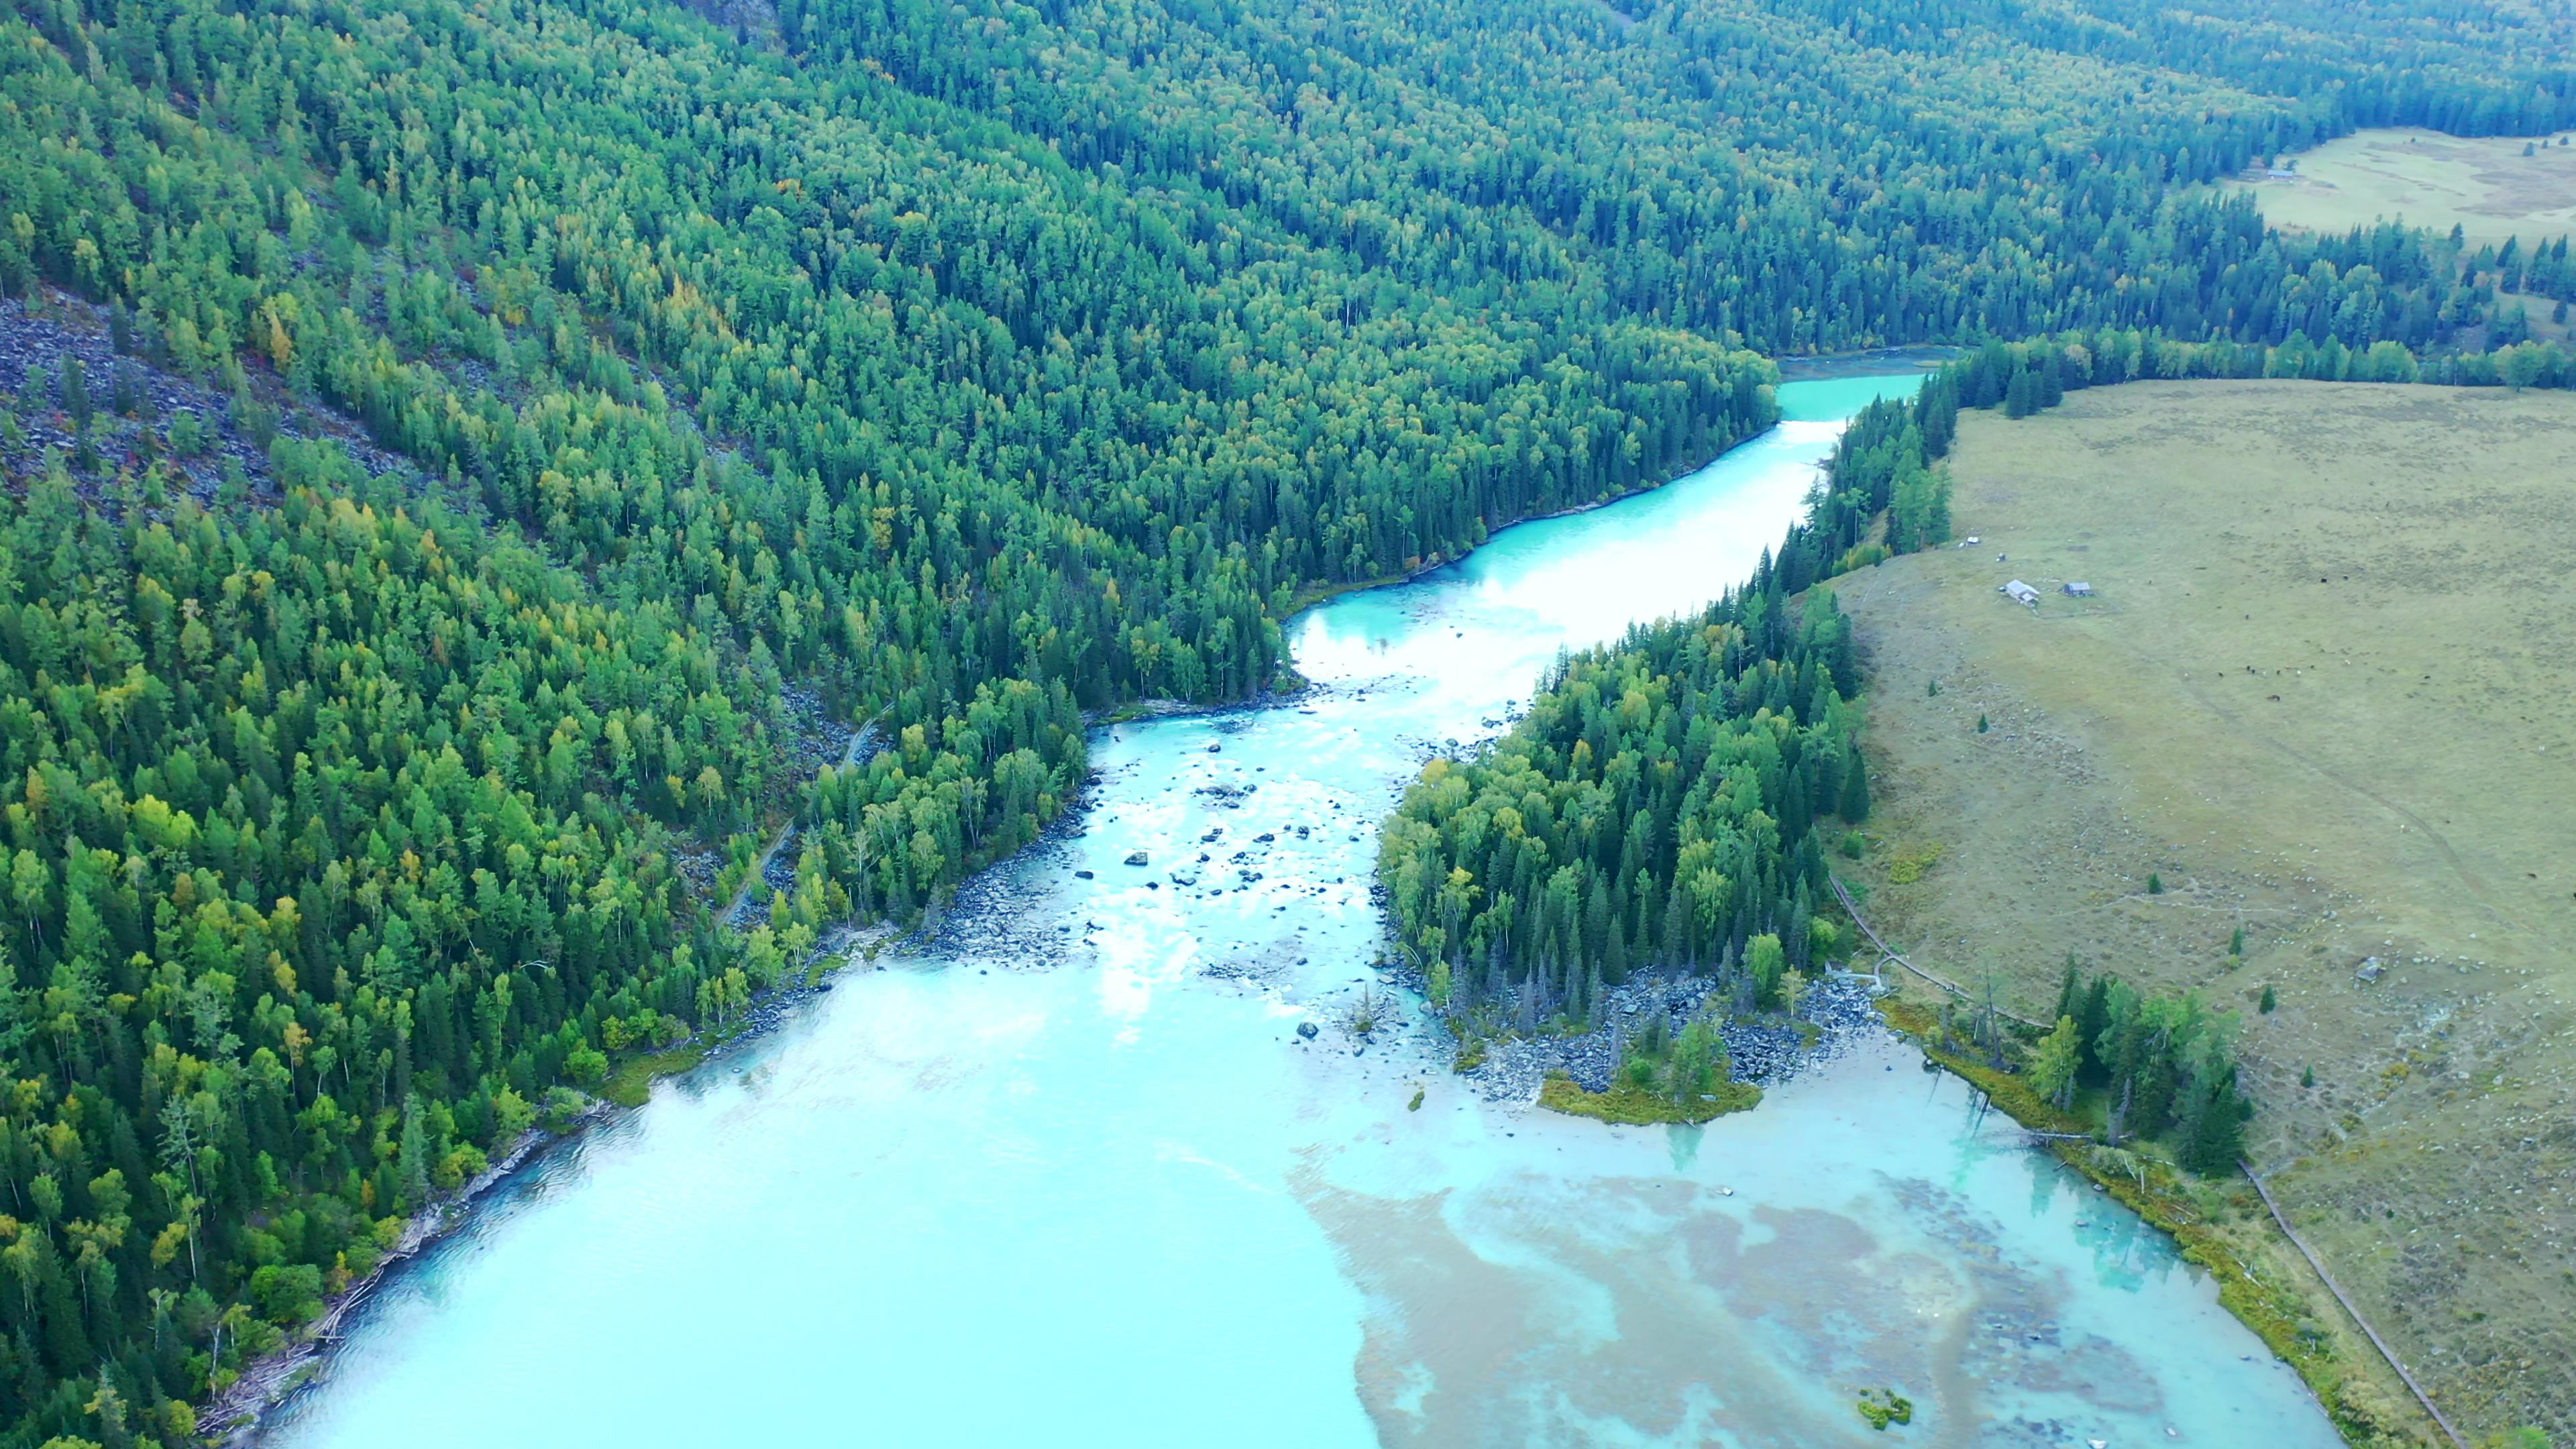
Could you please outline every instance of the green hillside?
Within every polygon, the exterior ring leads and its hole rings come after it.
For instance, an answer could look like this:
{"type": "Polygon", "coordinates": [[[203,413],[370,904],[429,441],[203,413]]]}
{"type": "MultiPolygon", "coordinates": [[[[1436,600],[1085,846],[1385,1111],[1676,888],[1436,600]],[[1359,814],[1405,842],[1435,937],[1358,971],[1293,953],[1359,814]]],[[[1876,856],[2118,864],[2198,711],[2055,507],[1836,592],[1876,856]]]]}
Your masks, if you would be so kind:
{"type": "MultiPolygon", "coordinates": [[[[1503,523],[1660,483],[1772,421],[1770,354],[2087,330],[2124,356],[2242,357],[2288,341],[2343,368],[2487,345],[2503,281],[2400,229],[2291,240],[2192,185],[2365,122],[2504,131],[2576,120],[2563,36],[2500,6],[2444,15],[2274,7],[1675,5],[1627,15],[1597,4],[756,7],[728,25],[643,3],[13,0],[0,33],[0,790],[10,907],[0,1258],[0,1445],[188,1443],[197,1405],[397,1242],[403,1220],[638,1055],[726,1028],[841,920],[908,920],[1038,832],[1081,788],[1084,713],[1150,697],[1233,701],[1280,680],[1280,622],[1298,598],[1460,554],[1503,523]],[[794,878],[748,933],[715,919],[763,841],[797,821],[794,878]],[[885,746],[844,769],[837,745],[864,721],[885,746]]],[[[2533,348],[2528,381],[2566,382],[2564,354],[2533,348]]]]}

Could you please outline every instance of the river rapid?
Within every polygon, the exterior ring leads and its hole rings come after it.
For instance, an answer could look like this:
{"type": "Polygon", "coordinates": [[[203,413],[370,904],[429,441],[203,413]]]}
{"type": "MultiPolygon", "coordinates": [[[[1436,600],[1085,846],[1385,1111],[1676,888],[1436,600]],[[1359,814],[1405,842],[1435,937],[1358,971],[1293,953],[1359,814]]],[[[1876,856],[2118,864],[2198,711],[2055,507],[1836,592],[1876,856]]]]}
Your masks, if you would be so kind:
{"type": "Polygon", "coordinates": [[[1446,1071],[1447,1044],[1399,997],[1403,1027],[1364,1047],[1341,1028],[1382,943],[1369,892],[1378,821],[1430,751],[1495,735],[1556,652],[1713,599],[1784,535],[1844,418],[1911,376],[1788,383],[1782,424],[1681,482],[1597,511],[1510,528],[1467,559],[1405,585],[1341,597],[1290,625],[1310,696],[1267,710],[1109,727],[1093,739],[1097,784],[1079,833],[1035,849],[980,880],[936,946],[849,968],[809,1011],[658,1089],[648,1106],[543,1158],[373,1298],[263,1438],[280,1449],[404,1449],[408,1446],[1055,1445],[2083,1445],[2333,1446],[2339,1440],[2294,1374],[2228,1315],[2168,1241],[2057,1165],[1894,1039],[1871,1038],[1707,1128],[1617,1128],[1486,1101],[1446,1071]],[[1873,1434],[1853,1406],[1861,1388],[1893,1387],[1916,1404],[1912,1425],[1873,1434]]]}

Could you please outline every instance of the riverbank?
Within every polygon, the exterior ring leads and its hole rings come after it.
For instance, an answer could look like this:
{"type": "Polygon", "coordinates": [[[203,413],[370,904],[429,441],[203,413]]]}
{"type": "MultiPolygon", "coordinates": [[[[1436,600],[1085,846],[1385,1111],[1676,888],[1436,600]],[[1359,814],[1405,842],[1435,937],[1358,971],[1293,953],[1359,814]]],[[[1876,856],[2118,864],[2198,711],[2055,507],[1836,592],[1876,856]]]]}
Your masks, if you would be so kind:
{"type": "MultiPolygon", "coordinates": [[[[1278,617],[1282,623],[1343,596],[1413,583],[1441,570],[1462,563],[1494,536],[1513,528],[1579,516],[1668,488],[1712,467],[1721,459],[1779,425],[1786,418],[1775,407],[1774,416],[1760,428],[1720,444],[1709,457],[1697,463],[1675,468],[1662,479],[1559,509],[1495,523],[1486,520],[1487,537],[1454,558],[1437,551],[1407,568],[1365,579],[1312,583],[1295,592],[1278,617]]],[[[1804,364],[1812,369],[1801,376],[1819,380],[1873,376],[1890,371],[1888,366],[1867,367],[1858,364],[1866,354],[1849,354],[1833,359],[1796,359],[1779,364],[1785,382],[1791,364],[1804,364]],[[1852,365],[1836,371],[1845,361],[1852,365]]],[[[1899,364],[1926,369],[1937,366],[1940,359],[1899,364]]],[[[1283,666],[1294,679],[1293,666],[1283,666]]]]}
{"type": "Polygon", "coordinates": [[[1810,356],[1773,359],[1783,382],[1816,381],[1875,376],[1907,371],[1929,371],[1964,354],[1968,349],[1940,347],[1890,347],[1810,356]]]}
{"type": "Polygon", "coordinates": [[[743,1016],[715,1032],[699,1034],[666,1049],[623,1057],[595,1095],[553,1126],[530,1127],[491,1165],[451,1192],[440,1195],[405,1219],[394,1241],[365,1273],[324,1299],[321,1314],[287,1333],[278,1346],[252,1362],[200,1409],[198,1421],[232,1449],[255,1445],[268,1418],[300,1391],[349,1318],[396,1275],[419,1262],[425,1252],[470,1225],[493,1191],[521,1172],[536,1170],[543,1156],[644,1107],[654,1083],[692,1070],[720,1051],[755,1040],[782,1025],[832,988],[833,980],[848,964],[871,962],[899,932],[880,927],[840,927],[810,955],[802,969],[754,997],[743,1016]]]}
{"type": "Polygon", "coordinates": [[[396,1240],[367,1272],[327,1299],[321,1315],[290,1334],[286,1342],[245,1367],[199,1414],[199,1423],[211,1427],[225,1446],[253,1444],[266,1416],[298,1390],[348,1317],[397,1271],[470,1221],[473,1209],[493,1188],[532,1163],[543,1150],[576,1137],[595,1122],[618,1111],[611,1103],[595,1100],[578,1117],[556,1129],[533,1127],[522,1134],[501,1157],[454,1192],[430,1203],[406,1219],[396,1240]]]}
{"type": "MultiPolygon", "coordinates": [[[[1010,929],[1017,916],[1002,898],[1003,862],[998,861],[964,880],[946,909],[931,911],[908,927],[843,922],[832,930],[799,968],[755,995],[740,1019],[666,1047],[622,1055],[579,1114],[554,1129],[531,1128],[485,1171],[412,1214],[382,1258],[340,1292],[326,1297],[320,1315],[291,1331],[278,1347],[245,1366],[236,1379],[203,1404],[198,1418],[230,1446],[253,1446],[269,1417],[302,1389],[350,1315],[424,1252],[468,1226],[493,1190],[522,1170],[534,1170],[543,1154],[644,1107],[655,1084],[699,1068],[719,1052],[756,1040],[798,1016],[832,989],[849,964],[871,962],[898,939],[955,948],[970,937],[987,953],[1008,948],[1033,953],[1062,943],[1010,929]]],[[[1224,715],[1281,707],[1307,691],[1302,685],[1227,704],[1201,706],[1174,700],[1139,701],[1131,715],[1091,721],[1096,726],[1137,720],[1224,715]]],[[[1081,836],[1095,778],[1013,860],[1058,848],[1081,836]]],[[[838,736],[836,744],[845,767],[873,749],[880,717],[838,736]]],[[[750,875],[718,919],[737,926],[761,873],[750,875]]],[[[798,831],[792,816],[761,855],[772,860],[798,831]]]]}
{"type": "MultiPolygon", "coordinates": [[[[1191,718],[1212,718],[1258,711],[1294,703],[1311,691],[1313,685],[1292,675],[1292,682],[1280,686],[1264,688],[1238,700],[1202,702],[1165,697],[1156,697],[1133,701],[1105,710],[1084,712],[1084,723],[1094,728],[1149,721],[1191,718]]],[[[1375,587],[1379,584],[1360,584],[1352,588],[1375,587]]]]}
{"type": "Polygon", "coordinates": [[[1990,1103],[2034,1134],[2031,1142],[2177,1242],[2185,1259],[2212,1275],[2221,1304],[2294,1370],[2347,1443],[2361,1449],[2434,1446],[2430,1422],[2414,1423],[2414,1407],[2394,1398],[2343,1351],[2318,1321],[2323,1283],[2303,1292],[2282,1252],[2264,1252],[2265,1246],[2294,1247],[2266,1213],[2252,1179],[2201,1180],[2143,1152],[2105,1151],[2086,1123],[2038,1099],[2021,1076],[1940,1047],[1937,1009],[1893,995],[1876,1004],[1887,1024],[1912,1040],[1928,1061],[1979,1089],[1990,1103]]]}
{"type": "MultiPolygon", "coordinates": [[[[1623,1044],[1659,1024],[1666,1040],[1708,1013],[1716,982],[1709,976],[1663,970],[1646,971],[1604,991],[1601,1008],[1585,1031],[1513,1030],[1499,1024],[1508,1007],[1481,1025],[1428,1005],[1427,984],[1419,972],[1405,968],[1394,976],[1460,1044],[1455,1074],[1486,1101],[1551,1106],[1582,1102],[1560,1087],[1556,1102],[1547,1101],[1548,1083],[1560,1077],[1570,1089],[1594,1096],[1615,1095],[1623,1044]]],[[[1734,1083],[1757,1089],[1776,1088],[1804,1072],[1832,1061],[1882,1030],[1868,978],[1844,976],[1816,980],[1805,986],[1793,1011],[1723,1017],[1719,1026],[1734,1083]]],[[[1752,1101],[1741,1101],[1729,1111],[1750,1108],[1752,1101]]],[[[1581,1110],[1580,1115],[1602,1116],[1601,1110],[1581,1110]]]]}

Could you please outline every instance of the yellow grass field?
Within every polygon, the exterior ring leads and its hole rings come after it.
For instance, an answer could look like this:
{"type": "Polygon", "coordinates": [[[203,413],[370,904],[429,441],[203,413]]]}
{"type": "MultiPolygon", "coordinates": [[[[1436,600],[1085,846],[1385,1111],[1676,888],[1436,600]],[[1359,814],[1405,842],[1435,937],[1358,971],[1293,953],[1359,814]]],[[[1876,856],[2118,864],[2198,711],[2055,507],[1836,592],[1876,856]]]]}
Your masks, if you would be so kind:
{"type": "Polygon", "coordinates": [[[2063,408],[2022,422],[1969,414],[1954,458],[1956,531],[1981,543],[1906,557],[1836,581],[1872,669],[1872,923],[1954,981],[1998,975],[2017,1010],[2046,1012],[2064,956],[2242,1011],[2249,1088],[2260,1104],[2248,1145],[2296,1223],[2447,1413],[2482,1433],[2529,1422],[2576,1443],[2576,863],[2576,395],[2255,380],[2140,384],[2070,395],[2063,408]],[[1935,846],[1935,863],[1904,885],[1886,867],[1935,846]],[[1995,592],[2010,577],[2042,590],[2035,611],[1995,592]],[[2069,579],[2093,584],[2090,600],[2059,592],[2069,579]]]}
{"type": "Polygon", "coordinates": [[[2252,191],[2266,218],[2278,227],[2338,233],[2386,218],[2447,232],[2456,223],[2470,241],[2499,243],[2519,233],[2526,245],[2576,231],[2576,143],[2560,147],[2552,134],[2532,157],[2522,155],[2525,144],[2543,137],[2462,138],[2416,129],[2375,129],[2343,137],[2297,157],[2297,179],[2272,179],[2257,173],[2227,185],[2252,191]]]}

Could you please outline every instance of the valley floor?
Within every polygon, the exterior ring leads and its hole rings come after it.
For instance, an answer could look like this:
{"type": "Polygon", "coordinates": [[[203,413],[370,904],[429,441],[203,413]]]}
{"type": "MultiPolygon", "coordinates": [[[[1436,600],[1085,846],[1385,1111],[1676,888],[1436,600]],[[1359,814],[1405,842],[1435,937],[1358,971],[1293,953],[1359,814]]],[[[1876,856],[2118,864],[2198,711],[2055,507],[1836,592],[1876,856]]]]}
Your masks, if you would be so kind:
{"type": "MultiPolygon", "coordinates": [[[[2243,1012],[2253,1155],[2295,1223],[2449,1414],[2482,1432],[2526,1422],[2576,1435],[2576,1079],[2576,965],[2576,863],[2566,826],[2576,778],[2576,646],[2566,569],[2576,554],[2576,399],[2559,394],[2271,381],[2138,384],[2071,395],[2062,408],[2025,421],[1966,414],[1956,454],[1955,534],[1979,542],[1903,558],[1836,582],[1872,667],[1873,847],[1861,869],[1879,929],[1956,982],[1998,976],[2012,1009],[2047,1013],[2065,957],[2243,1012]],[[1996,592],[2014,578],[2040,590],[2035,609],[1996,592]]],[[[2282,1244],[2269,1258],[2305,1276],[2282,1244]]]]}

